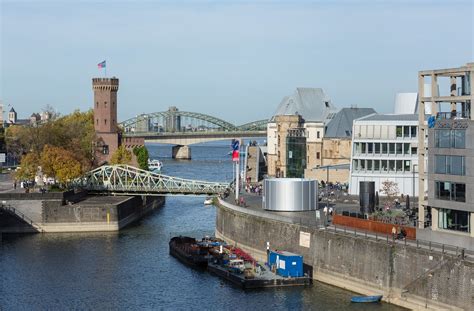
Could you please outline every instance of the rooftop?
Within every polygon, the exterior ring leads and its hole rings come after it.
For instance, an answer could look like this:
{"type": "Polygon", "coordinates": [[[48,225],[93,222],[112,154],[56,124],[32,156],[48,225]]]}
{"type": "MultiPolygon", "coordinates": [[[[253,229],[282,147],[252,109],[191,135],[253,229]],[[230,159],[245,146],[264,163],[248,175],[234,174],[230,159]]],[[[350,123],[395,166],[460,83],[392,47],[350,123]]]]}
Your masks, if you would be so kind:
{"type": "Polygon", "coordinates": [[[357,120],[370,121],[418,121],[418,114],[373,114],[368,116],[360,118],[357,120]]]}
{"type": "Polygon", "coordinates": [[[293,94],[289,96],[285,96],[279,105],[273,116],[280,115],[293,115],[300,114],[305,121],[306,122],[327,122],[328,116],[330,120],[331,114],[337,113],[337,108],[332,104],[330,99],[322,88],[297,88],[293,94]]]}
{"type": "Polygon", "coordinates": [[[334,138],[352,138],[352,132],[353,120],[376,113],[376,111],[372,108],[342,108],[327,125],[325,131],[325,137],[334,138]]]}

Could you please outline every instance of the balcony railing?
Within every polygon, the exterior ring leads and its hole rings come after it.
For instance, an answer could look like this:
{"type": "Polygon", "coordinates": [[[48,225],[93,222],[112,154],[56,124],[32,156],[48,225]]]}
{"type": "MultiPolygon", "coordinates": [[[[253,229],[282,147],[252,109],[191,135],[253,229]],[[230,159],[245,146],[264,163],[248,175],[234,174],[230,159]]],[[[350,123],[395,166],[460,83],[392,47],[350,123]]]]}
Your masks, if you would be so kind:
{"type": "Polygon", "coordinates": [[[460,112],[454,111],[452,112],[438,112],[436,116],[436,119],[439,120],[455,120],[466,119],[470,119],[470,113],[468,112],[460,112]]]}

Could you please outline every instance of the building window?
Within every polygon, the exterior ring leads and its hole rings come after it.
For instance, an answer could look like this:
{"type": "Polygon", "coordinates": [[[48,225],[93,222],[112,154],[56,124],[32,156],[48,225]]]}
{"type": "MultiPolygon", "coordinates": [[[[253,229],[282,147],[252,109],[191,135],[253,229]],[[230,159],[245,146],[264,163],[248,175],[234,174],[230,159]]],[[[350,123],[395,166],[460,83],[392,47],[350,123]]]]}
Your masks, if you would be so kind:
{"type": "Polygon", "coordinates": [[[104,104],[104,108],[107,108],[107,102],[105,100],[104,104]]]}
{"type": "Polygon", "coordinates": [[[455,148],[465,149],[465,138],[466,130],[454,130],[453,133],[453,143],[454,143],[452,147],[455,148]]]}
{"type": "Polygon", "coordinates": [[[96,108],[99,108],[99,102],[96,102],[96,108]]]}
{"type": "Polygon", "coordinates": [[[380,170],[380,161],[378,160],[374,160],[374,171],[379,172],[380,170]]]}
{"type": "Polygon", "coordinates": [[[316,158],[319,159],[320,159],[320,152],[317,152],[316,154],[316,158]]]}
{"type": "Polygon", "coordinates": [[[371,154],[373,153],[373,143],[368,143],[367,145],[368,153],[371,154]]]}
{"type": "Polygon", "coordinates": [[[435,174],[443,174],[456,175],[465,176],[465,161],[463,156],[453,156],[435,155],[435,174]]]}
{"type": "Polygon", "coordinates": [[[380,143],[376,143],[375,142],[374,147],[375,154],[380,154],[380,143]]]}
{"type": "Polygon", "coordinates": [[[104,145],[103,147],[102,145],[102,153],[105,155],[109,154],[109,147],[108,145],[104,145]]]}
{"type": "Polygon", "coordinates": [[[320,138],[320,131],[317,131],[317,138],[320,138]]]}
{"type": "Polygon", "coordinates": [[[405,160],[404,163],[405,163],[404,170],[406,172],[410,172],[411,170],[411,161],[409,160],[405,160]]]}
{"type": "Polygon", "coordinates": [[[368,171],[372,171],[372,160],[367,160],[367,169],[368,171]]]}
{"type": "Polygon", "coordinates": [[[389,153],[391,154],[395,154],[395,143],[389,143],[389,153]]]}
{"type": "Polygon", "coordinates": [[[410,126],[404,126],[403,128],[404,132],[403,135],[405,138],[409,138],[410,136],[410,126]]]}
{"type": "Polygon", "coordinates": [[[466,189],[465,184],[461,183],[456,183],[440,181],[435,181],[435,198],[442,200],[462,202],[466,202],[466,189]]]}
{"type": "Polygon", "coordinates": [[[361,151],[362,153],[366,153],[366,143],[361,143],[361,151]]]}
{"type": "Polygon", "coordinates": [[[104,124],[107,125],[107,119],[104,119],[104,124]]]}
{"type": "Polygon", "coordinates": [[[415,126],[411,126],[411,136],[412,138],[416,138],[417,136],[417,127],[415,126]]]}
{"type": "Polygon", "coordinates": [[[388,170],[388,161],[386,160],[381,160],[381,164],[382,172],[387,172],[388,170]]]}
{"type": "Polygon", "coordinates": [[[411,153],[412,155],[416,155],[417,153],[417,147],[412,147],[411,149],[411,153]]]}
{"type": "Polygon", "coordinates": [[[403,144],[401,143],[396,143],[396,154],[399,155],[403,154],[403,144]]]}
{"type": "Polygon", "coordinates": [[[389,170],[390,172],[394,172],[395,170],[395,160],[389,160],[388,162],[389,166],[389,170]]]}
{"type": "Polygon", "coordinates": [[[401,126],[396,126],[396,137],[399,138],[403,137],[403,127],[401,126]]]}
{"type": "Polygon", "coordinates": [[[442,229],[458,231],[465,232],[470,232],[470,214],[469,212],[450,209],[439,209],[438,218],[438,227],[442,229]]]}
{"type": "Polygon", "coordinates": [[[408,143],[404,143],[404,154],[406,155],[410,155],[410,144],[408,143]]]}
{"type": "Polygon", "coordinates": [[[359,171],[359,169],[358,160],[353,160],[353,171],[359,171]]]}
{"type": "Polygon", "coordinates": [[[396,171],[398,172],[402,172],[403,170],[403,160],[396,160],[396,171]]]}
{"type": "Polygon", "coordinates": [[[388,145],[389,144],[385,143],[380,144],[382,145],[382,154],[388,154],[388,145]]]}
{"type": "Polygon", "coordinates": [[[435,147],[442,148],[450,148],[465,149],[465,140],[466,130],[452,130],[443,129],[439,130],[435,130],[435,147]]]}

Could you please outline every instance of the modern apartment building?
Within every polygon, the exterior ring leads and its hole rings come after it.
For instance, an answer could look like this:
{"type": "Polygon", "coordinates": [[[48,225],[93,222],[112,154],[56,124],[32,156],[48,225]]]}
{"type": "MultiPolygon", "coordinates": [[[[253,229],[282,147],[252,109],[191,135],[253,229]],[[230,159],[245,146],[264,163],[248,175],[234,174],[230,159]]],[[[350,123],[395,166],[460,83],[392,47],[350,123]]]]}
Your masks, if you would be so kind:
{"type": "MultiPolygon", "coordinates": [[[[474,251],[474,116],[471,106],[474,101],[474,63],[469,63],[464,66],[456,68],[422,71],[418,73],[419,83],[419,94],[425,94],[425,83],[429,82],[431,90],[431,97],[419,97],[418,106],[423,109],[425,105],[431,105],[432,114],[428,119],[427,126],[421,121],[425,119],[424,110],[420,108],[419,125],[422,135],[428,133],[428,145],[427,152],[419,152],[419,163],[423,164],[427,158],[428,166],[419,165],[420,179],[419,183],[428,182],[428,192],[426,197],[419,201],[419,229],[417,233],[417,238],[455,245],[469,249],[474,251]]],[[[418,144],[423,144],[421,138],[418,144]]]]}
{"type": "Polygon", "coordinates": [[[359,181],[375,181],[375,191],[380,191],[383,182],[387,180],[395,182],[399,188],[399,193],[412,196],[418,196],[419,191],[418,182],[418,116],[414,114],[395,114],[391,115],[374,114],[355,120],[353,126],[353,137],[350,173],[349,194],[359,195],[359,181]]]}

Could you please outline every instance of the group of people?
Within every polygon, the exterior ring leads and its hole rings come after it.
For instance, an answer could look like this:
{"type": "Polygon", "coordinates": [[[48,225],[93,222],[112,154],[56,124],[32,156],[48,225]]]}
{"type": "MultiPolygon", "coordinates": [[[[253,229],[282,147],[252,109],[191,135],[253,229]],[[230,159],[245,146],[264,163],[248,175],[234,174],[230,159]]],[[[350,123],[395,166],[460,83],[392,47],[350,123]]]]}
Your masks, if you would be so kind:
{"type": "Polygon", "coordinates": [[[260,195],[262,194],[262,190],[263,188],[261,184],[251,184],[247,183],[245,187],[245,191],[248,193],[254,193],[258,195],[260,195]]]}

